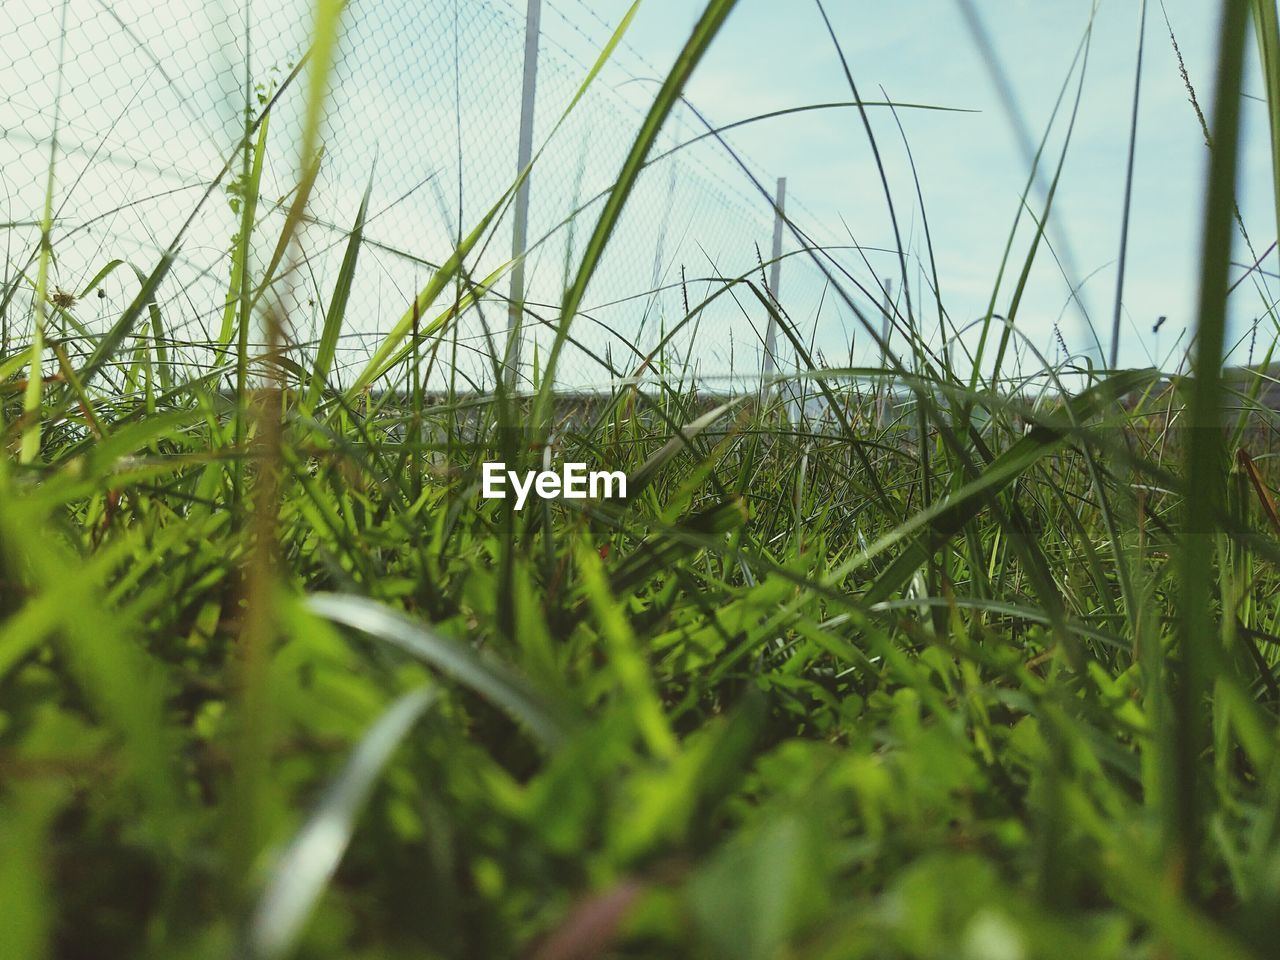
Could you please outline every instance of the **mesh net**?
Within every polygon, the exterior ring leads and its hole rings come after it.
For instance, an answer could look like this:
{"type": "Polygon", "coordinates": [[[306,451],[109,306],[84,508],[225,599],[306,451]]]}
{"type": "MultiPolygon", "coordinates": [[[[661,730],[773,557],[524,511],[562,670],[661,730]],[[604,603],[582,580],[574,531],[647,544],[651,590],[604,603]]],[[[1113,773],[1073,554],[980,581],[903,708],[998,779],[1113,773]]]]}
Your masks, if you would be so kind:
{"type": "MultiPolygon", "coordinates": [[[[270,259],[299,179],[298,149],[306,100],[305,76],[286,82],[309,48],[310,3],[281,0],[238,7],[196,1],[35,0],[0,6],[0,164],[6,240],[4,348],[11,351],[30,336],[32,289],[49,173],[53,169],[52,287],[77,299],[53,335],[71,345],[115,320],[185,223],[176,260],[134,337],[166,342],[171,362],[194,368],[210,366],[227,331],[231,254],[239,227],[240,149],[246,122],[272,101],[250,260],[258,272],[270,259]]],[[[504,196],[516,177],[526,11],[522,0],[354,1],[346,9],[325,122],[322,161],[294,258],[271,292],[287,322],[290,348],[301,363],[312,353],[362,196],[371,183],[369,211],[334,377],[350,378],[465,234],[504,196]]],[[[773,178],[717,140],[687,105],[680,105],[668,121],[605,252],[556,373],[558,387],[588,389],[629,374],[738,384],[759,377],[767,312],[743,286],[725,290],[724,277],[762,277],[758,256],[769,256],[775,212],[743,165],[772,190],[773,178]]],[[[562,293],[661,76],[624,44],[570,113],[565,113],[611,30],[582,0],[543,0],[534,122],[535,165],[529,183],[528,253],[519,379],[526,384],[551,347],[562,293]]],[[[509,282],[502,270],[512,257],[511,205],[466,262],[468,277],[499,276],[481,299],[447,327],[423,373],[430,387],[490,388],[509,322],[509,282]]],[[[798,327],[843,353],[850,328],[818,269],[793,256],[782,270],[783,299],[798,327]]],[[[422,318],[424,326],[464,291],[462,283],[441,296],[422,318]]],[[[791,370],[795,354],[780,336],[778,367],[791,370]]]]}

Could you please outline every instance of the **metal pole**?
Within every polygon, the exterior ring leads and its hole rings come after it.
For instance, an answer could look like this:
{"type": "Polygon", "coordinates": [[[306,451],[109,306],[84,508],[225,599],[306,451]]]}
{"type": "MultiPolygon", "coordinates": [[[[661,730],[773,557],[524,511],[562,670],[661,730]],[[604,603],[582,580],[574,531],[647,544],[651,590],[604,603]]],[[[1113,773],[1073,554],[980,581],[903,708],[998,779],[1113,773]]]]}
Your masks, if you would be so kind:
{"type": "MultiPolygon", "coordinates": [[[[529,197],[531,174],[526,174],[517,190],[513,217],[511,286],[505,368],[508,381],[513,389],[516,385],[520,359],[521,333],[525,294],[525,268],[524,257],[527,245],[529,197]]],[[[517,175],[524,174],[532,159],[541,4],[541,0],[527,0],[521,110],[518,140],[517,175]]]]}
{"type": "MultiPolygon", "coordinates": [[[[775,196],[775,215],[773,235],[771,265],[769,279],[769,291],[776,302],[779,295],[782,238],[785,219],[786,177],[778,177],[775,196]]],[[[773,390],[769,382],[775,371],[776,320],[771,312],[768,320],[765,341],[765,355],[763,360],[761,389],[762,397],[773,390]]]]}

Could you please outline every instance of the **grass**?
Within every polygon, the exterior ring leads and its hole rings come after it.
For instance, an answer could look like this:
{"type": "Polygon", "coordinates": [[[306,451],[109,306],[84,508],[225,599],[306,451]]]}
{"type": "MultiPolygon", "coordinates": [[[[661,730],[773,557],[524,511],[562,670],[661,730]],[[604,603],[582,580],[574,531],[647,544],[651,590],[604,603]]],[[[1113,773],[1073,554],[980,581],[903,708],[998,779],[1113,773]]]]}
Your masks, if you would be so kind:
{"type": "MultiPolygon", "coordinates": [[[[29,316],[7,290],[5,330],[30,329],[0,359],[0,828],[0,957],[684,957],[1263,958],[1280,936],[1280,612],[1272,412],[1260,402],[1265,374],[1222,375],[1241,87],[1251,7],[1225,2],[1205,199],[1203,270],[1191,377],[1048,364],[1020,381],[1006,371],[1022,289],[1042,243],[1064,157],[1035,152],[1022,209],[1039,204],[1031,243],[1010,241],[981,331],[995,370],[936,349],[923,329],[951,324],[945,303],[905,303],[892,319],[901,351],[879,369],[823,367],[754,271],[715,290],[776,321],[807,369],[787,383],[806,399],[790,420],[788,389],[718,396],[660,374],[678,365],[662,350],[622,368],[609,391],[582,397],[555,392],[555,369],[586,289],[664,120],[733,3],[711,1],[661,89],[573,270],[533,392],[513,393],[494,347],[494,394],[424,393],[422,382],[466,305],[493,299],[504,274],[472,278],[467,258],[490,238],[519,182],[476,224],[349,383],[336,377],[335,353],[361,252],[368,193],[354,221],[313,355],[288,343],[286,317],[308,191],[322,160],[320,119],[346,10],[319,2],[313,50],[281,85],[305,84],[308,105],[294,202],[265,271],[254,277],[248,254],[273,97],[247,103],[242,141],[227,152],[242,217],[215,367],[193,371],[161,348],[164,321],[152,303],[187,228],[101,333],[80,326],[75,303],[48,295],[46,265],[57,244],[50,189],[36,270],[29,316]],[[545,455],[629,473],[625,502],[546,501],[522,511],[478,497],[482,461],[536,469],[545,455]]],[[[1252,4],[1272,119],[1279,115],[1275,10],[1252,4]]],[[[817,248],[807,251],[851,309],[881,301],[817,248]]],[[[667,338],[698,321],[704,302],[666,321],[667,338]]],[[[867,109],[847,69],[851,96],[874,143],[867,109]]],[[[860,313],[874,338],[883,318],[860,313]]]]}

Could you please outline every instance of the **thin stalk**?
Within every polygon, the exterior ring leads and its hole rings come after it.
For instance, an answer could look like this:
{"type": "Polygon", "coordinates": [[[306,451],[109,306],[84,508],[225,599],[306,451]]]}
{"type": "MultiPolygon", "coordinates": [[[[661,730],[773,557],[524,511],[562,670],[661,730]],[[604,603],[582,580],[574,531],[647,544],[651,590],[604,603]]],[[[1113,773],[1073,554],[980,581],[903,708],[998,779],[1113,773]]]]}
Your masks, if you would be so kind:
{"type": "Polygon", "coordinates": [[[1223,447],[1222,366],[1238,148],[1239,110],[1248,9],[1247,0],[1226,0],[1223,8],[1213,120],[1214,149],[1211,154],[1204,217],[1194,374],[1189,385],[1188,417],[1191,427],[1186,453],[1185,529],[1180,558],[1181,589],[1180,656],[1172,665],[1171,702],[1172,726],[1166,775],[1165,859],[1169,878],[1176,888],[1185,889],[1196,871],[1209,800],[1202,772],[1202,756],[1208,744],[1209,717],[1206,708],[1216,656],[1217,626],[1213,608],[1215,538],[1210,525],[1224,501],[1226,469],[1223,447]]]}
{"type": "Polygon", "coordinates": [[[1139,110],[1147,1],[1141,0],[1139,15],[1137,57],[1135,68],[1134,83],[1121,228],[1121,233],[1109,361],[1110,368],[1115,369],[1118,364],[1118,356],[1123,292],[1126,266],[1131,203],[1139,110]]]}
{"type": "Polygon", "coordinates": [[[22,430],[19,463],[31,464],[39,455],[41,440],[41,406],[43,386],[42,360],[48,284],[48,271],[52,248],[51,239],[53,215],[53,198],[59,127],[61,118],[61,99],[64,76],[67,10],[70,0],[64,0],[61,13],[57,82],[55,96],[55,113],[47,171],[43,214],[41,228],[32,340],[30,350],[29,374],[24,395],[23,410],[24,425],[22,430]]]}
{"type": "MultiPolygon", "coordinates": [[[[245,7],[244,105],[243,112],[244,130],[241,161],[241,182],[247,190],[242,199],[242,216],[235,252],[236,262],[233,266],[233,272],[238,272],[239,323],[236,355],[234,444],[238,453],[243,451],[247,430],[246,394],[248,362],[248,340],[251,309],[249,266],[252,229],[255,213],[256,189],[249,190],[253,162],[253,120],[252,109],[251,36],[248,3],[245,7]]],[[[239,510],[243,493],[245,464],[243,457],[238,457],[234,465],[232,495],[233,509],[239,510]]]]}

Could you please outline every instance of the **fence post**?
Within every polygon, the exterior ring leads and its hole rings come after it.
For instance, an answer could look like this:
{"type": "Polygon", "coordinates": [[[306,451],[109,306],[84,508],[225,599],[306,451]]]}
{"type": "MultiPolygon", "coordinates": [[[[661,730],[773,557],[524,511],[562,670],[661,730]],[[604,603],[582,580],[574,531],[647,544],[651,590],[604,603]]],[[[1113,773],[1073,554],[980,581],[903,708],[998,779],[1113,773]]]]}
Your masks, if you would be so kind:
{"type": "MultiPolygon", "coordinates": [[[[516,193],[512,229],[512,266],[506,353],[504,371],[511,389],[516,389],[519,371],[525,294],[525,255],[527,243],[531,172],[521,183],[516,193]]],[[[517,176],[525,171],[532,159],[541,4],[541,0],[527,0],[521,107],[518,141],[517,176]]]]}
{"type": "MultiPolygon", "coordinates": [[[[785,215],[786,177],[779,177],[777,181],[774,205],[775,211],[771,263],[769,278],[769,292],[776,302],[779,296],[782,237],[785,215]]],[[[772,393],[772,387],[769,382],[775,371],[776,320],[771,312],[767,323],[761,383],[761,399],[772,393]]]]}

